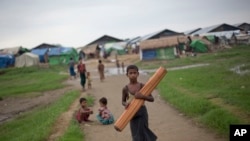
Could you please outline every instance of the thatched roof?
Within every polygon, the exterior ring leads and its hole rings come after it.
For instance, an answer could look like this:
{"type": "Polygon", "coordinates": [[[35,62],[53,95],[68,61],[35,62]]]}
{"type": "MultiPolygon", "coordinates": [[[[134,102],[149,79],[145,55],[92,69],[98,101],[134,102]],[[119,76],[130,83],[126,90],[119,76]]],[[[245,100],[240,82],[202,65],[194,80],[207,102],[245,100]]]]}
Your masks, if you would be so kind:
{"type": "Polygon", "coordinates": [[[177,39],[179,43],[186,43],[187,41],[187,36],[177,36],[178,39],[177,39]]]}
{"type": "Polygon", "coordinates": [[[90,45],[89,45],[85,47],[82,48],[82,51],[85,51],[83,52],[87,54],[91,53],[95,53],[96,49],[96,48],[98,44],[92,44],[90,45]]]}
{"type": "Polygon", "coordinates": [[[147,49],[164,48],[167,47],[172,47],[178,45],[180,43],[185,43],[186,41],[186,37],[184,36],[172,36],[168,37],[165,37],[157,39],[146,40],[141,42],[140,45],[140,47],[142,50],[147,49]]]}

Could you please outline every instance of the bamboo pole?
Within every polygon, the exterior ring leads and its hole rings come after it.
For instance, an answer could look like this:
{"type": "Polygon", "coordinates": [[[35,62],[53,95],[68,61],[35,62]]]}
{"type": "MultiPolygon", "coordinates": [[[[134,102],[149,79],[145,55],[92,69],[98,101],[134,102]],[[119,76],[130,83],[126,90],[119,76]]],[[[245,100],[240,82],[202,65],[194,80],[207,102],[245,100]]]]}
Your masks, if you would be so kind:
{"type": "MultiPolygon", "coordinates": [[[[135,114],[143,104],[144,102],[144,100],[140,99],[133,99],[130,104],[127,108],[117,120],[114,125],[114,127],[117,131],[121,131],[125,128],[128,123],[133,117],[135,114]]],[[[161,66],[147,82],[144,86],[139,92],[144,95],[147,96],[151,94],[152,92],[156,87],[165,75],[167,72],[168,71],[164,68],[162,67],[161,66]]]]}

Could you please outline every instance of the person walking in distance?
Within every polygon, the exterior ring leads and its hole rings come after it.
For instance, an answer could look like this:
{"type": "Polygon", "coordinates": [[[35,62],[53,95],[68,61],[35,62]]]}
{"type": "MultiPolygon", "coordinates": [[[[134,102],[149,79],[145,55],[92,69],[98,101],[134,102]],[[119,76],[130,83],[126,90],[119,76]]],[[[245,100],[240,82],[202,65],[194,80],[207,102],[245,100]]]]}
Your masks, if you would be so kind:
{"type": "Polygon", "coordinates": [[[98,69],[99,74],[100,78],[100,80],[102,83],[105,78],[104,73],[104,71],[105,67],[103,63],[102,64],[102,60],[99,60],[98,69]]]}
{"type": "Polygon", "coordinates": [[[80,83],[82,87],[82,90],[85,91],[86,76],[86,67],[81,58],[79,61],[79,62],[78,66],[77,66],[79,74],[80,74],[80,83]]]}

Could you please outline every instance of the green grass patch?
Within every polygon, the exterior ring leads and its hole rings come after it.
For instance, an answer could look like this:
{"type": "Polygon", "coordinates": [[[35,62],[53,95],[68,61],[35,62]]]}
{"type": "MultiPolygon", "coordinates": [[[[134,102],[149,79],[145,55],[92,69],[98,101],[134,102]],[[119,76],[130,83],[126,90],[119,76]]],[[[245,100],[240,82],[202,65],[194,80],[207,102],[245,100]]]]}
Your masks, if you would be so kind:
{"type": "Polygon", "coordinates": [[[75,99],[79,97],[80,93],[76,91],[66,93],[57,101],[50,105],[43,107],[41,107],[31,112],[25,114],[21,116],[14,120],[5,123],[1,125],[0,126],[0,140],[5,141],[43,141],[47,139],[51,131],[52,127],[56,120],[62,112],[66,111],[73,102],[75,99]]]}
{"type": "Polygon", "coordinates": [[[211,110],[207,113],[200,117],[200,121],[206,125],[210,128],[212,129],[216,129],[220,134],[227,135],[229,134],[229,125],[232,124],[237,124],[241,123],[240,120],[233,115],[229,112],[225,110],[220,108],[216,108],[211,110]]]}
{"type": "Polygon", "coordinates": [[[88,95],[85,97],[87,100],[87,105],[91,107],[94,105],[94,101],[95,101],[94,97],[92,95],[88,95]]]}
{"type": "Polygon", "coordinates": [[[75,120],[71,120],[71,123],[67,130],[63,136],[59,138],[59,141],[84,141],[84,132],[83,134],[81,127],[80,129],[80,124],[75,120]]]}
{"type": "Polygon", "coordinates": [[[202,123],[208,127],[214,129],[220,133],[221,134],[225,135],[228,133],[229,129],[229,125],[232,124],[240,123],[240,119],[228,111],[223,109],[218,106],[217,106],[205,99],[201,97],[192,95],[188,95],[175,89],[171,87],[165,87],[167,86],[163,84],[165,83],[161,83],[158,87],[161,95],[163,96],[165,100],[172,104],[180,111],[184,113],[189,117],[195,118],[194,119],[199,122],[202,123]]]}
{"type": "MultiPolygon", "coordinates": [[[[213,129],[224,135],[227,135],[229,131],[229,125],[239,123],[246,124],[250,124],[250,97],[249,93],[250,89],[250,73],[238,74],[231,69],[240,66],[239,69],[243,71],[249,71],[250,53],[250,46],[239,46],[214,53],[200,54],[195,57],[189,57],[172,60],[168,60],[168,63],[163,64],[152,62],[152,69],[158,68],[160,65],[168,68],[203,63],[207,63],[211,65],[201,67],[178,70],[168,71],[168,73],[157,87],[162,97],[186,115],[193,118],[199,122],[202,123],[208,127],[213,129]],[[220,103],[216,103],[216,99],[220,100],[220,103]],[[233,110],[237,108],[237,111],[233,110]]],[[[139,67],[143,69],[146,63],[149,67],[151,62],[140,62],[139,67]]]]}
{"type": "Polygon", "coordinates": [[[249,90],[250,92],[250,75],[245,75],[243,77],[229,70],[227,66],[218,65],[214,64],[206,67],[195,68],[183,70],[174,71],[170,71],[166,78],[166,83],[171,86],[179,88],[179,91],[181,90],[180,88],[185,89],[189,91],[189,93],[196,94],[196,96],[206,98],[209,96],[213,95],[213,97],[218,97],[224,99],[225,103],[241,107],[246,112],[250,114],[250,101],[247,99],[250,99],[249,90]]]}
{"type": "Polygon", "coordinates": [[[165,83],[160,83],[160,86],[159,84],[158,88],[161,94],[164,98],[165,99],[171,103],[178,109],[185,113],[186,115],[191,116],[200,116],[204,114],[210,110],[216,108],[213,105],[204,99],[198,97],[194,97],[190,96],[178,91],[178,90],[172,88],[165,85],[163,84],[165,83]]]}
{"type": "Polygon", "coordinates": [[[12,68],[0,70],[1,71],[0,80],[0,90],[1,88],[0,97],[3,97],[2,98],[10,96],[18,96],[29,93],[34,92],[38,92],[56,89],[66,86],[61,83],[69,76],[65,75],[60,75],[58,71],[53,68],[45,69],[41,69],[37,67],[27,67],[25,68],[12,68]]]}

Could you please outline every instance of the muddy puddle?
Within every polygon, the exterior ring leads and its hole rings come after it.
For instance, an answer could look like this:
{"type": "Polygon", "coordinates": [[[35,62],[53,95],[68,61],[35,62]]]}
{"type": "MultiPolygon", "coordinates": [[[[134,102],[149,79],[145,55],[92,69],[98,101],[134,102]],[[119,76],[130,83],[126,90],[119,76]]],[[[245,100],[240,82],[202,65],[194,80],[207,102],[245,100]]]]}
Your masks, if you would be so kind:
{"type": "MultiPolygon", "coordinates": [[[[125,70],[126,72],[126,68],[125,67],[124,71],[120,68],[121,69],[115,68],[107,68],[105,72],[105,75],[109,76],[114,75],[124,75],[126,74],[125,70]]],[[[178,67],[168,68],[166,69],[169,71],[184,69],[187,69],[197,67],[207,66],[210,64],[196,64],[194,65],[190,65],[178,67]]],[[[140,75],[146,75],[150,73],[154,73],[157,69],[144,69],[139,71],[140,75]]]]}

